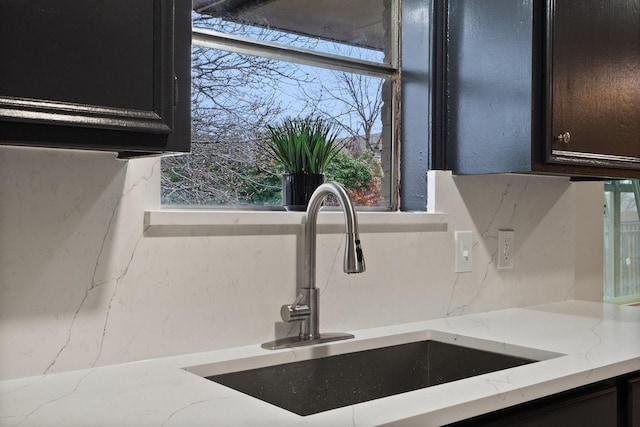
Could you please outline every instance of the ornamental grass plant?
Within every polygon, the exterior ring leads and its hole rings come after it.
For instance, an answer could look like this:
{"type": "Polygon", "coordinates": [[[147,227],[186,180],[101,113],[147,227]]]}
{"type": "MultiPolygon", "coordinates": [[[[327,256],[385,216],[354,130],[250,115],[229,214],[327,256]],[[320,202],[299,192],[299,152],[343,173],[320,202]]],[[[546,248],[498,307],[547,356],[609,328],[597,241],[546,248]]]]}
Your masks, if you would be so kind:
{"type": "Polygon", "coordinates": [[[319,117],[310,116],[305,118],[287,118],[275,126],[267,125],[268,139],[266,145],[269,154],[284,167],[285,173],[294,174],[300,173],[315,174],[323,174],[328,164],[343,148],[343,144],[336,143],[337,132],[334,131],[332,123],[319,117]]]}

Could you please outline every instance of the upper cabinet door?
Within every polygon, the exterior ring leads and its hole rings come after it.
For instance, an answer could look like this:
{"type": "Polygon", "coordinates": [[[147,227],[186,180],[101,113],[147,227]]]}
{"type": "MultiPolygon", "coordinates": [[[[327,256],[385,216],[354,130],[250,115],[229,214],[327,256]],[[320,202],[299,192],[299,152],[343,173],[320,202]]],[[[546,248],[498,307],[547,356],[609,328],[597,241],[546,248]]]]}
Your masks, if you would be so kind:
{"type": "Polygon", "coordinates": [[[0,0],[0,139],[0,143],[72,148],[109,150],[130,153],[154,153],[168,151],[188,151],[190,142],[189,128],[190,66],[190,2],[182,0],[19,0],[0,0]]]}
{"type": "Polygon", "coordinates": [[[551,134],[547,136],[551,144],[550,161],[588,165],[620,167],[640,169],[640,0],[593,1],[575,0],[550,1],[549,14],[552,29],[550,46],[551,56],[551,134]]]}
{"type": "Polygon", "coordinates": [[[447,43],[442,60],[446,87],[443,113],[446,130],[446,168],[462,174],[518,172],[564,175],[573,177],[622,178],[640,178],[640,0],[482,0],[449,0],[441,31],[447,43]]]}

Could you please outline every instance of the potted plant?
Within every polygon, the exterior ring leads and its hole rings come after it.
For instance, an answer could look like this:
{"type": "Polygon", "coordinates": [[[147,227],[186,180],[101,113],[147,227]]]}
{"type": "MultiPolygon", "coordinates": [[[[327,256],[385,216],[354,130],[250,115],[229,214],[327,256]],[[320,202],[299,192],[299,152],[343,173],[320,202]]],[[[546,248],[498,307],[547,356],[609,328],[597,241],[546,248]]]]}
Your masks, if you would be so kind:
{"type": "Polygon", "coordinates": [[[310,116],[305,118],[286,118],[279,124],[275,126],[267,125],[267,138],[266,146],[268,153],[284,168],[283,181],[283,205],[289,210],[306,210],[310,198],[316,188],[324,182],[324,172],[328,164],[343,147],[336,142],[336,134],[331,123],[319,117],[310,116]]]}

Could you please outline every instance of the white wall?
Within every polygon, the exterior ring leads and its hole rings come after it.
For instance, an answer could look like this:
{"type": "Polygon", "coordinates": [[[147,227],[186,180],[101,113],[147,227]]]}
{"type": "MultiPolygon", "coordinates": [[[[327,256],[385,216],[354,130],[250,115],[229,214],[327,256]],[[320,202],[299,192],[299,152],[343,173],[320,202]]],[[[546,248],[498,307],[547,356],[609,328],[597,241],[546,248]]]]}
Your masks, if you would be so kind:
{"type": "MultiPolygon", "coordinates": [[[[156,236],[144,230],[144,211],[159,208],[159,158],[118,161],[113,154],[7,147],[0,147],[0,380],[163,356],[247,345],[258,345],[291,328],[279,323],[279,307],[295,297],[296,262],[300,238],[296,235],[239,226],[235,232],[196,236],[178,235],[156,236]]],[[[321,289],[321,327],[323,331],[347,331],[447,316],[582,297],[597,299],[601,293],[602,273],[590,261],[602,259],[602,183],[570,183],[567,179],[527,176],[453,177],[445,172],[429,173],[429,207],[445,213],[449,231],[438,232],[386,227],[361,235],[367,263],[367,273],[347,276],[341,272],[342,236],[338,234],[321,235],[318,240],[318,285],[321,289]],[[453,274],[453,230],[474,230],[473,273],[453,274]],[[516,231],[515,269],[496,271],[497,229],[510,228],[516,231]],[[575,250],[577,235],[582,248],[575,250]],[[586,252],[582,245],[594,246],[586,252]]]]}

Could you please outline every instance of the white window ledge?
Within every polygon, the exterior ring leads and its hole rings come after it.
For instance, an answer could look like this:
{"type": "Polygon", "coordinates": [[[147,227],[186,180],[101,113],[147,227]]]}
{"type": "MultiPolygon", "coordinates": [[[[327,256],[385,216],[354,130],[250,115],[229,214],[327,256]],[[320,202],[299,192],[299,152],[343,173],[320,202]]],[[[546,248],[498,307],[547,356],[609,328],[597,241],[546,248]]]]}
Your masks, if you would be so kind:
{"type": "MultiPolygon", "coordinates": [[[[144,217],[145,237],[195,236],[250,235],[274,235],[299,234],[303,231],[305,212],[228,211],[167,209],[147,211],[144,217]]],[[[358,220],[361,233],[439,232],[446,232],[448,227],[446,214],[421,212],[358,212],[358,220]]],[[[344,233],[343,216],[342,211],[321,211],[318,217],[318,233],[344,233]]]]}

